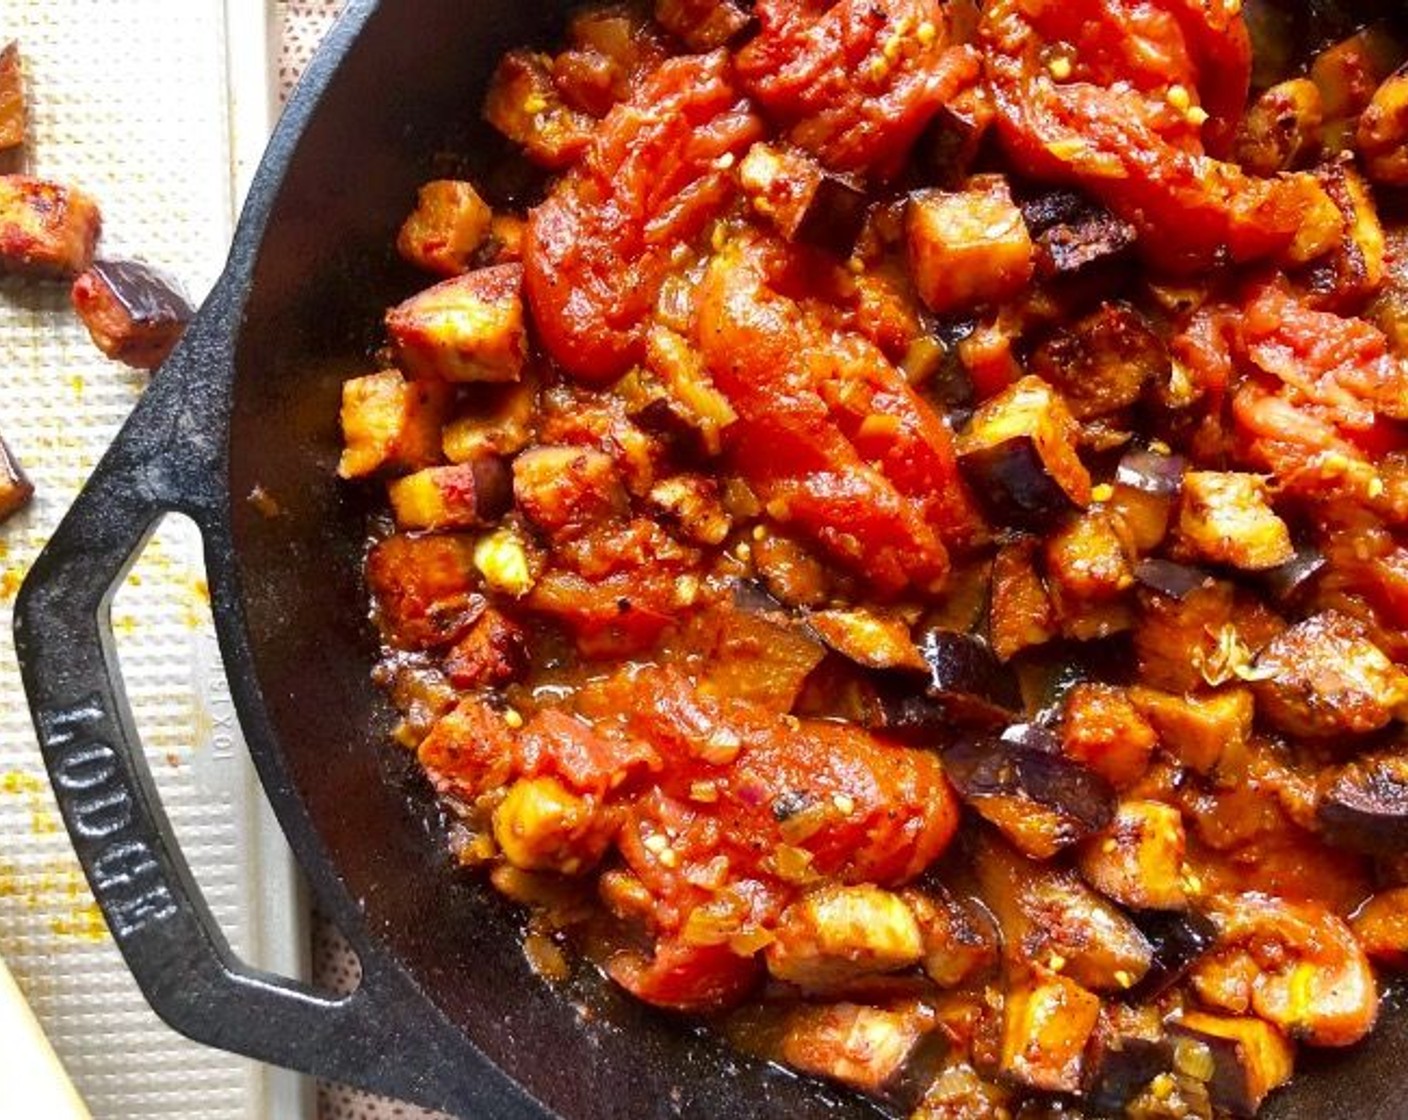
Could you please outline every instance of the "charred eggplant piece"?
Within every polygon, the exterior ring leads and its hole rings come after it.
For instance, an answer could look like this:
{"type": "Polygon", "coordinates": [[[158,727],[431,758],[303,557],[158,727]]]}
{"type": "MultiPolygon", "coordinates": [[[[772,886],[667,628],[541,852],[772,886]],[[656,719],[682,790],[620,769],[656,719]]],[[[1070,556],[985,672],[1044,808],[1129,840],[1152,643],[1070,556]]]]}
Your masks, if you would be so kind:
{"type": "Polygon", "coordinates": [[[1274,1027],[1255,1017],[1223,1017],[1188,1011],[1168,1028],[1173,1045],[1176,1068],[1206,1082],[1209,1097],[1214,1106],[1237,1117],[1250,1118],[1255,1116],[1267,1093],[1291,1078],[1294,1055],[1292,1044],[1274,1027]]]}
{"type": "Polygon", "coordinates": [[[27,109],[24,91],[23,74],[18,44],[12,40],[0,52],[0,159],[23,145],[27,126],[27,109]]]}
{"type": "Polygon", "coordinates": [[[1408,186],[1408,68],[1401,68],[1378,88],[1369,106],[1361,116],[1357,127],[1356,144],[1367,174],[1376,183],[1399,187],[1408,186]]]}
{"type": "Polygon", "coordinates": [[[1323,110],[1322,99],[1318,87],[1308,79],[1298,78],[1278,83],[1266,90],[1251,103],[1238,129],[1234,154],[1237,162],[1252,173],[1263,176],[1271,176],[1307,162],[1319,149],[1323,110]]]}
{"type": "Polygon", "coordinates": [[[1043,280],[1078,275],[1101,266],[1115,264],[1129,257],[1137,240],[1137,233],[1134,227],[1079,193],[1067,190],[1055,190],[1022,200],[1019,205],[1036,247],[1036,276],[1043,280]]]}
{"type": "Polygon", "coordinates": [[[1192,471],[1185,473],[1178,526],[1179,538],[1204,560],[1245,570],[1259,571],[1278,567],[1294,557],[1289,528],[1272,508],[1265,481],[1261,476],[1242,472],[1192,471]]]}
{"type": "Polygon", "coordinates": [[[1086,1098],[1092,1108],[1101,1114],[1122,1115],[1126,1107],[1152,1080],[1173,1067],[1174,1048],[1167,1038],[1116,1037],[1102,1041],[1097,1033],[1097,1041],[1088,1058],[1086,1098]]]}
{"type": "Polygon", "coordinates": [[[1143,493],[1175,499],[1181,491],[1187,462],[1180,456],[1165,453],[1147,448],[1136,448],[1125,453],[1116,470],[1115,483],[1143,493]]]}
{"type": "Polygon", "coordinates": [[[164,363],[195,313],[179,282],[160,270],[137,260],[97,261],[74,281],[70,300],[96,346],[107,357],[138,369],[152,370],[164,363]]]}
{"type": "Polygon", "coordinates": [[[982,404],[956,443],[961,469],[974,493],[981,499],[993,520],[1019,527],[1041,529],[1065,514],[1086,506],[1090,500],[1090,476],[1076,453],[1077,425],[1065,404],[1049,383],[1030,375],[982,404]]]}
{"type": "Polygon", "coordinates": [[[979,814],[999,828],[1020,851],[1034,859],[1047,859],[1108,824],[1114,813],[1114,793],[1105,779],[1059,755],[1036,745],[1041,730],[1018,724],[1021,729],[999,737],[987,735],[965,737],[943,751],[945,770],[958,792],[979,814]]]}
{"type": "Polygon", "coordinates": [[[1171,362],[1167,348],[1145,316],[1126,303],[1109,302],[1069,326],[1060,328],[1034,351],[1029,362],[1030,370],[1058,388],[1076,419],[1087,420],[1113,413],[1136,403],[1148,383],[1167,377],[1171,362]]]}
{"type": "Polygon", "coordinates": [[[78,275],[90,265],[101,227],[101,215],[96,202],[83,192],[70,186],[22,175],[2,175],[0,179],[0,273],[8,272],[45,278],[63,278],[78,275]]]}
{"type": "Polygon", "coordinates": [[[15,457],[1,436],[0,438],[0,524],[5,521],[25,507],[32,499],[34,488],[15,457]]]}
{"type": "Polygon", "coordinates": [[[1387,855],[1401,853],[1408,844],[1408,760],[1396,753],[1377,753],[1348,763],[1335,778],[1317,806],[1317,816],[1326,834],[1334,843],[1359,850],[1387,855]]]}
{"type": "Polygon", "coordinates": [[[458,382],[517,382],[527,357],[528,348],[522,293],[522,265],[506,264],[477,270],[445,281],[415,295],[387,312],[387,329],[405,372],[412,377],[458,382]]]}
{"type": "Polygon", "coordinates": [[[1196,590],[1209,585],[1213,577],[1204,570],[1161,558],[1151,558],[1139,562],[1134,569],[1135,579],[1142,585],[1159,594],[1181,601],[1196,590]]]}
{"type": "Polygon", "coordinates": [[[926,184],[952,190],[959,186],[972,168],[995,115],[986,87],[978,85],[939,109],[916,143],[913,158],[926,184]]]}
{"type": "Polygon", "coordinates": [[[1211,948],[1217,940],[1217,929],[1210,919],[1194,911],[1148,911],[1134,916],[1134,920],[1153,950],[1150,966],[1141,981],[1130,988],[1124,997],[1131,1003],[1143,1003],[1154,999],[1180,981],[1198,957],[1211,948]]]}
{"type": "Polygon", "coordinates": [[[1301,545],[1296,548],[1293,556],[1281,565],[1258,573],[1257,582],[1272,600],[1283,605],[1293,604],[1305,595],[1316,578],[1327,566],[1327,557],[1318,549],[1311,545],[1301,545]]]}
{"type": "Polygon", "coordinates": [[[1011,670],[1001,664],[986,643],[976,636],[953,631],[935,630],[925,634],[920,643],[920,652],[928,672],[925,695],[941,704],[955,720],[989,726],[1008,723],[1021,706],[1020,690],[1017,679],[1011,670]]]}
{"type": "Polygon", "coordinates": [[[786,240],[827,250],[844,259],[850,256],[866,220],[867,197],[860,183],[826,170],[815,160],[804,152],[759,142],[751,148],[739,166],[739,179],[755,210],[769,220],[786,240]]]}

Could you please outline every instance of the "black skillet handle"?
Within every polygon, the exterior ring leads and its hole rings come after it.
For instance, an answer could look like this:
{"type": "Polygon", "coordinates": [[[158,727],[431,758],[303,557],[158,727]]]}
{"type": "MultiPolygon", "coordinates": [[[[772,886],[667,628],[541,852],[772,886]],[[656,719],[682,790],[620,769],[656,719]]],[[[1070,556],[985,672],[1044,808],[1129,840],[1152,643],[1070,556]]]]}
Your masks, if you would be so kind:
{"type": "Polygon", "coordinates": [[[298,1069],[353,1081],[384,1064],[388,1046],[384,1010],[389,997],[371,969],[356,993],[340,998],[246,968],[234,957],[199,892],[156,795],[119,675],[110,621],[111,597],[163,513],[176,510],[190,515],[208,536],[219,496],[225,406],[210,370],[229,361],[229,336],[217,293],[153,383],[30,572],[15,606],[15,637],[26,690],[54,791],[81,864],[118,946],[152,1008],[178,1031],[203,1042],[298,1069]]]}

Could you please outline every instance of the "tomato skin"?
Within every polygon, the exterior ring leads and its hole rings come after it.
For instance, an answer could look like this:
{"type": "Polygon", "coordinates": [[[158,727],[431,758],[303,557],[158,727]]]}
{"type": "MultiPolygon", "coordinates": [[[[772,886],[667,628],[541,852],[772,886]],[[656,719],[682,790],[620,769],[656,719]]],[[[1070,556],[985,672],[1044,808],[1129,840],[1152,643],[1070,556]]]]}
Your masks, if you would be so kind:
{"type": "Polygon", "coordinates": [[[980,533],[980,521],[960,480],[949,433],[930,406],[918,397],[874,344],[839,321],[826,291],[827,263],[775,242],[744,235],[731,243],[712,262],[699,293],[699,340],[708,370],[740,418],[726,433],[736,463],[779,521],[797,526],[847,564],[864,571],[882,593],[937,584],[948,568],[944,542],[967,544],[980,533]]]}
{"type": "Polygon", "coordinates": [[[938,0],[839,0],[833,4],[809,0],[759,0],[755,7],[761,30],[738,54],[737,64],[742,85],[797,144],[817,155],[832,171],[871,172],[883,180],[899,170],[911,146],[938,109],[976,82],[980,68],[977,54],[969,47],[950,47],[947,17],[938,0]]]}
{"type": "Polygon", "coordinates": [[[525,289],[542,342],[552,357],[571,374],[590,383],[604,383],[623,373],[643,352],[642,324],[670,267],[673,246],[693,240],[732,200],[734,187],[723,157],[741,155],[763,132],[761,124],[734,86],[727,53],[670,58],[642,81],[629,100],[613,108],[599,126],[581,163],[560,180],[546,200],[529,214],[525,248],[525,289]]]}
{"type": "Polygon", "coordinates": [[[1141,250],[1157,266],[1189,273],[1215,265],[1330,247],[1331,228],[1312,236],[1305,231],[1333,221],[1330,200],[1308,174],[1261,180],[1208,156],[1226,151],[1244,104],[1251,70],[1247,29],[1233,0],[1113,0],[995,0],[985,8],[982,30],[1000,137],[1017,166],[1035,176],[1084,188],[1139,229],[1141,250]],[[1049,69],[1047,50],[1059,48],[1072,65],[1070,80],[1057,81],[1049,69]],[[1187,111],[1175,109],[1169,96],[1175,86],[1190,99],[1187,111]],[[1188,113],[1193,108],[1207,115],[1200,127],[1188,113]]]}
{"type": "Polygon", "coordinates": [[[611,978],[637,998],[656,1007],[681,1012],[702,1013],[721,1010],[741,1002],[762,980],[762,966],[755,958],[737,955],[726,946],[691,946],[674,940],[657,943],[650,961],[638,953],[626,952],[618,954],[607,963],[607,970],[611,978]]]}

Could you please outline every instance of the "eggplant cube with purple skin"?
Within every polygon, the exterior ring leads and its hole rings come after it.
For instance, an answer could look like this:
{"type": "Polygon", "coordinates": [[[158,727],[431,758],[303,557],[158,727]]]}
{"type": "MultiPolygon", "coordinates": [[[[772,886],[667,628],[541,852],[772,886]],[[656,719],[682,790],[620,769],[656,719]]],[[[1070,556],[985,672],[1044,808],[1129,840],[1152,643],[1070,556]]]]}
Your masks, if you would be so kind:
{"type": "Polygon", "coordinates": [[[161,365],[177,344],[194,312],[178,281],[140,261],[98,261],[76,279],[71,291],[71,301],[96,346],[105,356],[138,369],[152,370],[161,365]]]}
{"type": "Polygon", "coordinates": [[[963,476],[996,522],[1040,529],[1064,514],[1089,505],[1092,480],[1077,453],[1078,426],[1059,394],[1042,379],[1028,375],[982,404],[956,442],[963,476]]]}
{"type": "Polygon", "coordinates": [[[478,270],[447,280],[406,300],[387,314],[387,328],[404,370],[413,377],[458,382],[517,382],[527,357],[527,340],[522,291],[523,270],[521,264],[506,264],[478,270]]]}
{"type": "Polygon", "coordinates": [[[1034,249],[1022,215],[1013,200],[1006,182],[1001,176],[979,176],[962,191],[924,190],[911,195],[906,212],[906,233],[910,268],[917,292],[927,307],[939,315],[1011,299],[1022,291],[1034,275],[1034,249]]]}
{"type": "Polygon", "coordinates": [[[398,528],[408,531],[436,531],[489,526],[504,513],[512,501],[510,472],[504,460],[494,457],[485,457],[469,463],[430,467],[388,483],[388,494],[398,528]]]}
{"type": "Polygon", "coordinates": [[[408,381],[399,370],[386,370],[346,381],[342,388],[341,418],[344,446],[337,474],[344,479],[362,478],[381,471],[398,472],[413,471],[439,463],[441,456],[441,431],[454,389],[440,381],[408,381]]]}
{"type": "Polygon", "coordinates": [[[758,142],[751,148],[739,166],[739,180],[757,212],[767,217],[786,240],[825,249],[849,258],[864,224],[868,199],[862,187],[845,177],[827,171],[810,156],[800,151],[758,142]]]}

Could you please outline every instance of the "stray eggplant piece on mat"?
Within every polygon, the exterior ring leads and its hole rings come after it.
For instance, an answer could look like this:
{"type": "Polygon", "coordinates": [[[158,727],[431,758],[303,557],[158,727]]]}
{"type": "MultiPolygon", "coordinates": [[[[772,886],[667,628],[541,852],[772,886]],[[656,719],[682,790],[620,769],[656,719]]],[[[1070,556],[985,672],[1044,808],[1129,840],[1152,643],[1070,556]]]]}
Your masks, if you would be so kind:
{"type": "Polygon", "coordinates": [[[5,521],[27,505],[33,496],[34,490],[33,486],[24,473],[19,463],[0,436],[0,524],[5,521]]]}
{"type": "Polygon", "coordinates": [[[8,153],[22,146],[26,137],[27,113],[23,81],[23,73],[18,44],[12,41],[0,51],[0,153],[8,153]]]}
{"type": "Polygon", "coordinates": [[[845,259],[850,256],[864,224],[868,200],[862,187],[847,177],[829,172],[804,152],[759,142],[751,148],[739,166],[739,179],[755,210],[768,219],[786,240],[827,250],[845,259]]]}
{"type": "Polygon", "coordinates": [[[193,316],[193,309],[178,280],[138,260],[98,261],[75,280],[71,294],[72,303],[98,349],[109,358],[139,369],[154,370],[166,360],[193,316]]]}
{"type": "Polygon", "coordinates": [[[1317,808],[1317,817],[1327,837],[1337,844],[1363,851],[1392,855],[1403,851],[1408,843],[1408,760],[1395,751],[1368,755],[1350,762],[1341,769],[1322,796],[1317,808]]]}
{"type": "Polygon", "coordinates": [[[101,228],[101,214],[95,201],[82,191],[66,185],[22,175],[0,175],[0,273],[13,273],[42,278],[64,278],[76,275],[89,267],[101,228]]]}
{"type": "Polygon", "coordinates": [[[1086,506],[1091,498],[1091,477],[1077,454],[1078,426],[1058,393],[1042,379],[1030,375],[983,403],[956,442],[963,476],[997,523],[1041,529],[1065,514],[1086,506]]]}

